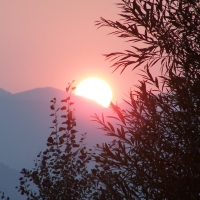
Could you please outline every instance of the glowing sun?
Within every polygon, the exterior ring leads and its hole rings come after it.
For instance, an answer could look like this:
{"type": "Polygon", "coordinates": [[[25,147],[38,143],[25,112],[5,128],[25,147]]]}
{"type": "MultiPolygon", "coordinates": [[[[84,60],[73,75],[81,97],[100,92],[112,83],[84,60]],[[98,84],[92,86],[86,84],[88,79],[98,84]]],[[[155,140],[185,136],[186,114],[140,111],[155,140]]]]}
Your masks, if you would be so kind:
{"type": "Polygon", "coordinates": [[[105,107],[107,107],[109,106],[112,99],[112,91],[109,85],[104,81],[100,79],[96,78],[88,78],[79,83],[75,91],[75,94],[95,101],[99,104],[105,107]]]}

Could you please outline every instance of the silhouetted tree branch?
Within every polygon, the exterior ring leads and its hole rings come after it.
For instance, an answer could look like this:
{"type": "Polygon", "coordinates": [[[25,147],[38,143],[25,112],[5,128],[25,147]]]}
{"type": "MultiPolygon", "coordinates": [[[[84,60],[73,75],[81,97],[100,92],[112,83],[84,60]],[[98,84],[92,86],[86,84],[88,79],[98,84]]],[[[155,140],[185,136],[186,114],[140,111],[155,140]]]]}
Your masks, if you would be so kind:
{"type": "Polygon", "coordinates": [[[200,92],[199,88],[200,78],[200,39],[199,35],[200,29],[200,6],[199,1],[181,1],[169,0],[165,1],[159,0],[154,1],[150,0],[123,0],[118,5],[122,11],[120,21],[113,21],[102,18],[96,24],[100,27],[110,27],[116,30],[111,33],[119,37],[127,39],[132,49],[124,52],[116,52],[104,55],[113,61],[114,70],[121,68],[121,74],[129,65],[134,69],[138,67],[142,70],[142,79],[134,91],[130,91],[129,100],[124,100],[129,106],[128,110],[120,108],[112,103],[111,107],[116,115],[100,118],[96,114],[93,120],[98,122],[107,135],[113,137],[113,142],[95,146],[101,154],[95,157],[97,162],[96,177],[99,181],[104,191],[111,193],[115,192],[119,193],[119,199],[200,199],[200,116],[200,92]],[[159,77],[154,77],[149,69],[155,65],[159,66],[161,72],[159,77]],[[155,90],[147,89],[150,83],[155,90]],[[117,123],[106,121],[111,118],[117,123]],[[108,178],[102,178],[101,173],[108,178]],[[112,189],[110,186],[110,180],[112,180],[112,189]],[[142,44],[146,45],[144,48],[142,44]]]}
{"type": "Polygon", "coordinates": [[[56,97],[51,101],[52,105],[50,107],[53,112],[50,116],[54,117],[52,129],[52,132],[47,140],[47,149],[37,155],[37,159],[35,161],[35,166],[32,170],[22,169],[21,174],[23,175],[20,179],[20,186],[17,188],[22,195],[26,195],[28,199],[54,200],[77,199],[86,199],[90,193],[91,183],[89,180],[89,176],[87,168],[87,164],[91,159],[90,152],[86,148],[84,141],[86,134],[82,134],[80,138],[77,135],[76,125],[76,121],[72,107],[73,103],[71,100],[71,91],[75,89],[73,86],[72,89],[70,83],[67,89],[66,89],[69,94],[67,98],[61,101],[66,105],[60,108],[56,109],[56,97]],[[36,186],[36,191],[33,191],[31,185],[36,186]],[[63,115],[59,116],[59,112],[63,112],[63,115]],[[61,119],[62,123],[58,123],[61,119]]]}

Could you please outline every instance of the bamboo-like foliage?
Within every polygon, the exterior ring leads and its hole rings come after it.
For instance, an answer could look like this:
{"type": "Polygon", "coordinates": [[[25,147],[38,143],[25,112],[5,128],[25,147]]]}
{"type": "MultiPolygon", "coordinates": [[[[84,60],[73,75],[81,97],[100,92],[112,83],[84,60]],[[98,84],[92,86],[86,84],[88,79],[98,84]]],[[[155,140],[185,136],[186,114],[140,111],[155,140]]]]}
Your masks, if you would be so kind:
{"type": "Polygon", "coordinates": [[[70,83],[67,89],[66,89],[69,94],[66,99],[62,100],[65,105],[60,108],[56,109],[56,101],[55,97],[51,102],[52,104],[50,107],[53,113],[50,116],[54,118],[52,122],[54,125],[50,128],[53,130],[52,132],[47,140],[47,149],[44,151],[39,153],[35,162],[35,167],[30,170],[26,169],[22,169],[21,173],[22,177],[20,179],[20,186],[16,188],[20,191],[22,195],[26,195],[27,199],[42,200],[63,200],[86,199],[89,193],[91,183],[88,179],[87,163],[91,160],[90,153],[86,148],[84,141],[86,134],[78,135],[76,128],[76,121],[72,107],[73,103],[71,100],[71,91],[76,88],[72,88],[70,83]],[[59,119],[59,113],[62,113],[61,117],[59,119]],[[62,120],[62,124],[58,122],[62,120]],[[32,190],[36,187],[36,191],[32,190]]]}
{"type": "MultiPolygon", "coordinates": [[[[134,91],[130,92],[129,99],[124,101],[129,105],[129,109],[123,109],[111,103],[111,107],[115,113],[113,116],[101,117],[95,115],[93,120],[98,122],[107,135],[113,137],[113,142],[95,146],[101,154],[95,157],[97,163],[98,163],[94,172],[102,188],[103,193],[109,195],[117,195],[119,199],[200,199],[200,193],[200,75],[200,5],[199,1],[191,0],[193,1],[185,0],[181,1],[175,0],[123,0],[117,5],[122,9],[121,17],[121,21],[111,21],[103,18],[96,23],[100,27],[110,27],[114,29],[112,33],[122,38],[126,38],[132,49],[124,52],[116,52],[104,55],[113,61],[114,70],[121,68],[121,72],[131,65],[133,69],[139,67],[143,70],[142,79],[134,91]],[[150,71],[150,67],[159,67],[160,73],[160,77],[154,77],[150,71]],[[151,84],[156,90],[147,89],[147,84],[151,84]],[[112,118],[112,123],[108,121],[112,118]],[[142,47],[143,42],[146,46],[142,47]],[[161,80],[162,88],[160,85],[161,80]]],[[[101,199],[102,193],[99,193],[99,199],[101,199]]]]}
{"type": "Polygon", "coordinates": [[[128,66],[132,66],[132,70],[143,64],[148,68],[153,66],[160,61],[161,65],[161,69],[165,72],[181,70],[197,71],[196,67],[199,63],[192,59],[188,60],[187,58],[191,56],[199,56],[200,52],[199,36],[200,26],[200,21],[199,17],[200,11],[199,1],[193,0],[182,0],[184,1],[175,0],[122,0],[122,3],[117,4],[121,9],[121,21],[112,21],[101,18],[101,21],[97,21],[96,24],[99,27],[110,27],[115,30],[111,33],[121,38],[125,38],[130,45],[131,49],[121,52],[115,52],[105,55],[107,59],[111,59],[115,62],[112,66],[115,70],[121,67],[121,74],[128,66]]]}

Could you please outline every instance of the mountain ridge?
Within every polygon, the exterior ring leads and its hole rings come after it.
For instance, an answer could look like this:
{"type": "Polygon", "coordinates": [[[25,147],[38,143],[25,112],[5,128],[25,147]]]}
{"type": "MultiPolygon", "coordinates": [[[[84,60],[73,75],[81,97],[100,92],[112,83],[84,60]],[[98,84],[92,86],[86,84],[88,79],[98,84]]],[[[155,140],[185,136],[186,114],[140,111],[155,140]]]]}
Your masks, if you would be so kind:
{"type": "MultiPolygon", "coordinates": [[[[19,182],[20,172],[15,169],[13,169],[1,162],[0,163],[0,191],[3,192],[4,192],[5,196],[10,198],[12,200],[25,200],[26,198],[19,193],[15,187],[18,186],[19,186],[19,182]]],[[[1,198],[1,193],[0,196],[1,198]]]]}
{"type": "MultiPolygon", "coordinates": [[[[22,170],[22,168],[32,169],[34,166],[34,161],[36,158],[38,153],[46,149],[46,141],[52,130],[48,127],[52,127],[53,118],[49,115],[53,113],[50,109],[50,102],[53,98],[57,99],[56,107],[58,108],[64,105],[61,100],[67,97],[67,93],[61,90],[49,87],[45,88],[37,88],[20,93],[12,94],[4,90],[0,90],[0,97],[3,92],[5,98],[0,98],[0,162],[5,164],[7,167],[17,171],[17,173],[22,170]]],[[[113,138],[111,137],[105,136],[106,133],[99,129],[100,125],[92,121],[91,117],[96,113],[101,119],[102,113],[105,115],[113,115],[113,111],[109,108],[105,108],[93,101],[82,97],[71,94],[70,102],[74,102],[75,116],[77,124],[76,129],[79,132],[76,134],[81,134],[87,132],[87,136],[85,142],[88,148],[93,147],[96,143],[100,144],[104,142],[108,142],[113,138]]],[[[6,187],[1,186],[0,189],[5,192],[8,197],[17,194],[14,191],[7,190],[13,186],[12,179],[8,174],[7,178],[3,178],[6,187]]],[[[2,176],[3,171],[2,169],[2,174],[0,170],[0,176],[2,176]]],[[[59,115],[62,115],[61,111],[59,111],[59,115]]],[[[22,197],[17,199],[22,200],[22,197]]],[[[19,182],[14,181],[15,184],[19,182]]],[[[15,200],[17,198],[10,198],[15,200]]],[[[2,179],[0,178],[2,184],[2,179]]]]}
{"type": "MultiPolygon", "coordinates": [[[[61,100],[67,97],[67,93],[59,89],[49,88],[41,88],[23,92],[17,96],[13,95],[7,99],[0,99],[0,160],[11,167],[19,170],[24,167],[29,167],[33,166],[29,164],[34,159],[39,151],[44,149],[46,146],[46,141],[51,132],[50,126],[52,125],[52,120],[50,107],[51,103],[49,102],[54,98],[58,99],[56,105],[58,107],[62,106],[61,100]],[[32,97],[36,96],[41,93],[41,97],[33,98],[32,97]],[[25,165],[21,164],[26,161],[25,165]],[[26,154],[24,151],[26,148],[26,154]]],[[[103,141],[102,136],[104,133],[98,129],[99,125],[97,123],[91,122],[92,118],[90,117],[97,113],[100,117],[103,112],[106,116],[111,114],[111,109],[102,107],[95,102],[73,94],[71,96],[71,101],[75,103],[74,107],[75,111],[75,116],[77,120],[77,130],[82,133],[87,132],[88,134],[88,144],[91,145],[96,142],[103,141]]]]}

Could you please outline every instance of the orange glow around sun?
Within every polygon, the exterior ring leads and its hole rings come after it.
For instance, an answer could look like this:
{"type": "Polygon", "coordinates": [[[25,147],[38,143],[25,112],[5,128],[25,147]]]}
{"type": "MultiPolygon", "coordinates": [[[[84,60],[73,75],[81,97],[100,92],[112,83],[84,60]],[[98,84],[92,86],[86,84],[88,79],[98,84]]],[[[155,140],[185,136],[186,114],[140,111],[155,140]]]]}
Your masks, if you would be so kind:
{"type": "Polygon", "coordinates": [[[79,83],[75,91],[75,94],[81,96],[95,101],[99,104],[105,107],[109,107],[110,103],[112,99],[112,91],[110,87],[106,82],[101,79],[97,78],[88,78],[79,83]]]}

